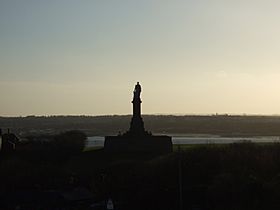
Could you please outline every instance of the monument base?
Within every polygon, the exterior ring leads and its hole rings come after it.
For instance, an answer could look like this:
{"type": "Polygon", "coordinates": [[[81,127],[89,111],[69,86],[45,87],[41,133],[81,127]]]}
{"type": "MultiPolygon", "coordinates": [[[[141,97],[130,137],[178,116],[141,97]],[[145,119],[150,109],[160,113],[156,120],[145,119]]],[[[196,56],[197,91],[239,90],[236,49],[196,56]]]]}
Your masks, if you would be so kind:
{"type": "Polygon", "coordinates": [[[171,137],[167,136],[158,136],[149,135],[145,136],[105,136],[104,150],[110,152],[116,152],[121,153],[119,152],[133,153],[137,152],[144,153],[160,153],[160,154],[173,152],[172,151],[173,149],[172,144],[171,137]]]}

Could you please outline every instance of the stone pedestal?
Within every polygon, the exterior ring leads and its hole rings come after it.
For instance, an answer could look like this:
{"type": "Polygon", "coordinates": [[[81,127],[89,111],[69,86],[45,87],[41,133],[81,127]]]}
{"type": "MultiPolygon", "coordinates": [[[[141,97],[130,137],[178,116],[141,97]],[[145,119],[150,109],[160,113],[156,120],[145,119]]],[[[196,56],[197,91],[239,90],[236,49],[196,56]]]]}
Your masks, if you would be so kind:
{"type": "Polygon", "coordinates": [[[172,144],[171,137],[167,136],[154,136],[153,135],[149,136],[136,137],[130,136],[107,136],[105,137],[105,141],[104,148],[106,152],[110,152],[133,153],[137,152],[142,153],[156,153],[161,154],[168,153],[172,152],[172,144]]]}

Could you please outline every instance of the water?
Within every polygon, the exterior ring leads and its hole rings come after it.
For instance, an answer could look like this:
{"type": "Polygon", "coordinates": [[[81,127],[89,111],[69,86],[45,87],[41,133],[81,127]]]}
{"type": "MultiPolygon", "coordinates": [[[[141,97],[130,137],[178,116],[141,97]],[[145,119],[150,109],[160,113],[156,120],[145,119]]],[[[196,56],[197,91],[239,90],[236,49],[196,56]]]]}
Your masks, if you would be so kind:
{"type": "MultiPolygon", "coordinates": [[[[280,137],[276,136],[270,136],[250,137],[230,137],[210,136],[201,136],[203,137],[195,136],[172,136],[172,140],[173,144],[225,144],[236,143],[244,141],[249,141],[257,143],[264,143],[279,142],[280,144],[280,137]]],[[[88,137],[86,147],[104,147],[104,144],[105,138],[100,136],[91,136],[93,137],[88,137]]]]}
{"type": "Polygon", "coordinates": [[[99,136],[91,136],[93,137],[88,137],[87,140],[86,147],[104,147],[104,145],[105,137],[99,136]]]}

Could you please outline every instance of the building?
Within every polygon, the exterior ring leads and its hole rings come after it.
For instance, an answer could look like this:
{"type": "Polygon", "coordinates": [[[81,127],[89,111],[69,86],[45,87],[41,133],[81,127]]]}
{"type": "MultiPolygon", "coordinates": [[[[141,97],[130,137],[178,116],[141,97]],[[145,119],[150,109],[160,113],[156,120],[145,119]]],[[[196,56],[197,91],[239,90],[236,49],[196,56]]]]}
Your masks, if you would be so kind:
{"type": "Polygon", "coordinates": [[[15,134],[11,133],[10,132],[8,128],[8,132],[4,134],[2,133],[2,129],[0,129],[0,134],[1,148],[1,152],[7,152],[14,151],[16,149],[16,145],[19,141],[19,139],[15,134]]]}

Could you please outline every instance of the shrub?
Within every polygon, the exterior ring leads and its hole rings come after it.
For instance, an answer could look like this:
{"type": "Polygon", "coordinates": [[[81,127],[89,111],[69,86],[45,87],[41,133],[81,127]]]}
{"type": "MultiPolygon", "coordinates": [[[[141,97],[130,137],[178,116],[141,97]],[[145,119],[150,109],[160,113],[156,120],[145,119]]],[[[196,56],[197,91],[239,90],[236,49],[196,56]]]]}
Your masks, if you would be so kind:
{"type": "Polygon", "coordinates": [[[79,131],[68,131],[63,133],[62,133],[55,136],[53,142],[52,142],[57,151],[64,153],[64,154],[73,155],[77,154],[83,151],[85,146],[85,143],[87,138],[85,134],[83,132],[79,131]]]}

